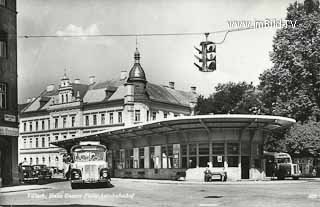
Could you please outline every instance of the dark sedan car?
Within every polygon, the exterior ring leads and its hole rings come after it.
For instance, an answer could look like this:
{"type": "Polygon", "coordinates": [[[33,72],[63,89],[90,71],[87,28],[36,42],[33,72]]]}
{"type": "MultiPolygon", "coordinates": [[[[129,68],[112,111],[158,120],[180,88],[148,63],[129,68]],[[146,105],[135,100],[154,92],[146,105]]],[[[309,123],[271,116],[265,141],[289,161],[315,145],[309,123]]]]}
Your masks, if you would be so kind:
{"type": "Polygon", "coordinates": [[[22,181],[25,182],[38,181],[39,178],[36,172],[33,167],[34,166],[28,165],[23,165],[21,166],[22,172],[22,181]]]}
{"type": "Polygon", "coordinates": [[[39,179],[51,179],[52,177],[52,173],[49,168],[45,165],[34,165],[33,168],[36,172],[37,176],[38,174],[39,179]]]}

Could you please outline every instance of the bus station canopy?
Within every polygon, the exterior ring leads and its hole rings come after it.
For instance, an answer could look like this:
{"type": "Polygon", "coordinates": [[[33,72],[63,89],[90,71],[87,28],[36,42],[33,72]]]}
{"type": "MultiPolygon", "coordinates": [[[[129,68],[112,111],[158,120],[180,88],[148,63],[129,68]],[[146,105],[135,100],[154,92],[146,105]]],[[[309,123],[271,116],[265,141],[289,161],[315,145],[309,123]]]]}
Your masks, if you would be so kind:
{"type": "Polygon", "coordinates": [[[230,128],[231,129],[237,128],[238,129],[258,129],[268,131],[291,126],[296,122],[294,119],[276,116],[262,115],[254,115],[232,114],[226,114],[224,115],[207,115],[183,116],[159,120],[146,122],[138,124],[105,130],[90,134],[54,142],[51,142],[51,144],[64,148],[69,151],[71,147],[77,144],[81,141],[100,141],[102,144],[114,141],[120,141],[155,135],[164,135],[176,132],[184,132],[190,130],[197,130],[202,129],[208,131],[210,134],[210,130],[215,128],[224,129],[230,128]]]}

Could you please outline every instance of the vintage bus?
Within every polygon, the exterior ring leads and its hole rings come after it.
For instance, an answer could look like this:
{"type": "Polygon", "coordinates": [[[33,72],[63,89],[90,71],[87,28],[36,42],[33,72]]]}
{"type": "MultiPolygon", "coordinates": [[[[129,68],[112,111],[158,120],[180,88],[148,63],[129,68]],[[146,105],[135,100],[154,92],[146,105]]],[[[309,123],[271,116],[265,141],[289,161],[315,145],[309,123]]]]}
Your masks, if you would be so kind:
{"type": "Polygon", "coordinates": [[[270,177],[276,177],[281,180],[286,178],[284,177],[291,177],[294,179],[298,179],[301,175],[300,169],[298,164],[293,164],[292,161],[291,156],[287,153],[279,152],[264,152],[264,157],[266,160],[266,175],[270,177]]]}
{"type": "Polygon", "coordinates": [[[111,180],[110,175],[110,171],[108,168],[108,164],[106,158],[107,150],[105,146],[100,144],[100,142],[95,142],[82,142],[78,145],[73,146],[70,150],[71,154],[70,177],[72,189],[78,188],[82,185],[90,183],[93,184],[97,184],[102,185],[106,187],[109,186],[111,180]]]}

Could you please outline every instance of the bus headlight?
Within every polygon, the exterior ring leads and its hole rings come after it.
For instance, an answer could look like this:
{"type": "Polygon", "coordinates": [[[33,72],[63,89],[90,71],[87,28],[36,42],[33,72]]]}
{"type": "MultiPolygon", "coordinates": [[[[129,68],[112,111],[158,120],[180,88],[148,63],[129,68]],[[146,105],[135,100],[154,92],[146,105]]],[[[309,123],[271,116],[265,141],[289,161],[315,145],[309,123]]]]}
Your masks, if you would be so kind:
{"type": "Polygon", "coordinates": [[[108,170],[106,169],[101,169],[100,174],[101,177],[104,178],[108,178],[108,170]]]}

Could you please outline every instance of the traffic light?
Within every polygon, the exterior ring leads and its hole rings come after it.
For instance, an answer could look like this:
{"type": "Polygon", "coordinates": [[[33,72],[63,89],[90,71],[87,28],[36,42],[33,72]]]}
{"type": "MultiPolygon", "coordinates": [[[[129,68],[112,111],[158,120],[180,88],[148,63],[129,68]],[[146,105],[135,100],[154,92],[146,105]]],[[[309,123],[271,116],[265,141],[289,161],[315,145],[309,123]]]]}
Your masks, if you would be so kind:
{"type": "Polygon", "coordinates": [[[195,48],[202,57],[201,58],[195,55],[195,56],[201,64],[201,66],[195,63],[193,64],[202,72],[214,72],[212,71],[216,70],[216,44],[210,41],[204,41],[200,43],[201,49],[201,50],[195,47],[195,48]]]}

